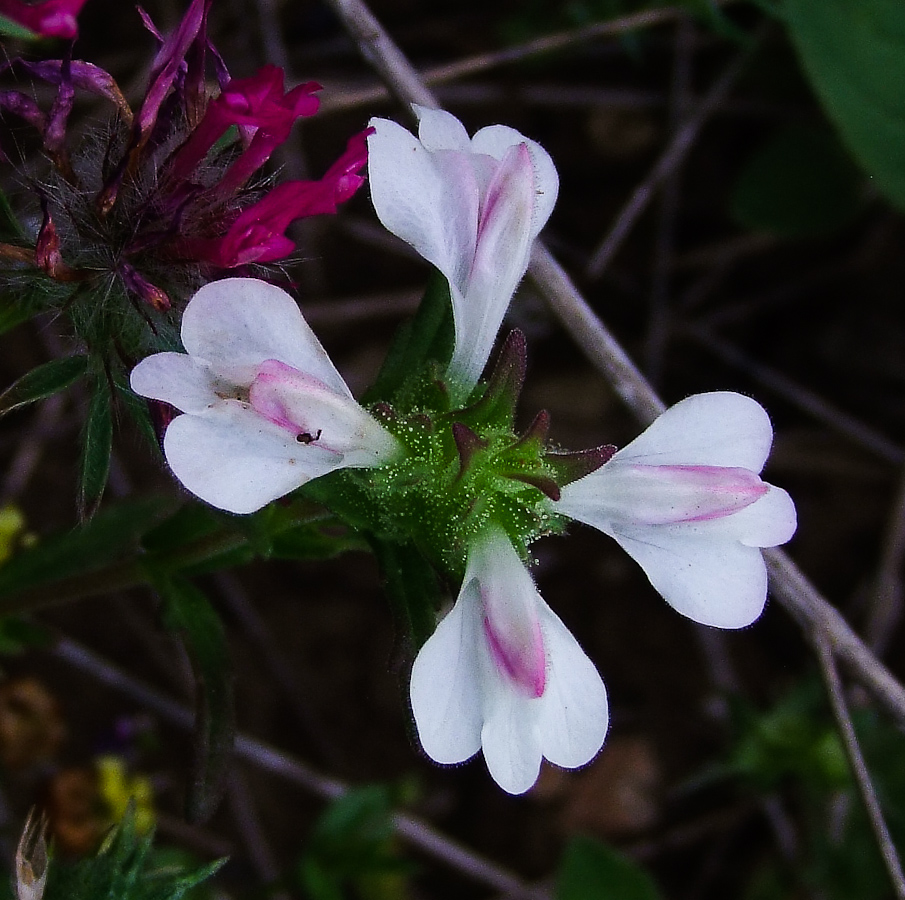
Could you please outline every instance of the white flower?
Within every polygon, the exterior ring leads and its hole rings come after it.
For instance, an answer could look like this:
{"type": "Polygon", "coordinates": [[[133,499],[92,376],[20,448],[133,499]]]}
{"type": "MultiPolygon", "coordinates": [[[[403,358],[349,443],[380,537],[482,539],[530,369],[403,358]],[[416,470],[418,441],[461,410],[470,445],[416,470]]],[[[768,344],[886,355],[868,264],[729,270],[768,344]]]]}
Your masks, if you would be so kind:
{"type": "Polygon", "coordinates": [[[788,493],[759,479],[773,441],[772,426],[766,413],[756,401],[733,392],[697,394],[668,409],[645,431],[598,470],[564,487],[560,501],[553,504],[558,512],[595,527],[614,538],[641,566],[656,589],[677,611],[699,623],[725,628],[741,628],[753,622],[761,613],[766,599],[767,573],[760,548],[776,546],[789,540],[796,529],[796,512],[788,493]]]}
{"type": "Polygon", "coordinates": [[[571,768],[586,764],[602,747],[608,724],[607,696],[601,678],[570,632],[540,596],[529,574],[503,530],[488,525],[470,546],[464,583],[455,604],[417,655],[411,676],[411,702],[419,737],[426,753],[436,762],[450,764],[465,761],[482,749],[491,776],[506,791],[515,795],[529,789],[537,778],[542,757],[559,766],[571,768]]]}
{"type": "Polygon", "coordinates": [[[375,132],[368,137],[370,189],[375,210],[384,227],[408,243],[449,280],[457,338],[449,372],[464,391],[474,386],[481,374],[514,291],[527,268],[532,242],[549,218],[558,192],[558,175],[550,157],[542,147],[502,124],[483,128],[470,139],[462,124],[450,113],[415,106],[419,121],[418,138],[390,119],[373,118],[370,123],[375,132]]]}
{"type": "Polygon", "coordinates": [[[312,479],[342,467],[371,467],[387,462],[400,451],[396,440],[356,401],[302,315],[294,300],[280,288],[252,278],[231,278],[210,283],[199,290],[184,311],[181,334],[186,354],[165,351],[142,360],[131,373],[131,388],[140,395],[167,402],[183,412],[168,425],[164,440],[164,453],[174,474],[191,492],[216,507],[236,513],[251,513],[312,479]]]}

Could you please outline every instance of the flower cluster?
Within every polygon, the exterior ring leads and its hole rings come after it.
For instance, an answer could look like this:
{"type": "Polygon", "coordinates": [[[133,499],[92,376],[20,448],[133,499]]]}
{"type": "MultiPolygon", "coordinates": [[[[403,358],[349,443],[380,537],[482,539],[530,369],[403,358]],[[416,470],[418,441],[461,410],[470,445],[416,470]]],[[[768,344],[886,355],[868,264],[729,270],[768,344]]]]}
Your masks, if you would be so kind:
{"type": "Polygon", "coordinates": [[[770,420],[756,401],[723,391],[692,396],[669,409],[635,440],[619,451],[607,445],[571,454],[553,451],[546,443],[548,416],[542,412],[522,435],[514,432],[514,411],[524,373],[525,339],[516,332],[506,341],[492,375],[480,380],[510,300],[526,269],[532,242],[550,215],[557,191],[557,172],[543,148],[508,127],[494,126],[469,137],[457,119],[441,111],[418,108],[418,136],[385,119],[372,119],[368,163],[372,201],[380,221],[437,268],[447,288],[453,328],[452,345],[366,409],[355,401],[289,296],[259,281],[236,278],[207,285],[191,300],[181,324],[185,354],[165,353],[146,358],[132,373],[132,387],[138,394],[174,405],[181,413],[169,426],[163,448],[175,476],[200,498],[229,511],[250,512],[302,485],[322,485],[317,498],[356,510],[355,524],[378,539],[415,546],[445,578],[460,585],[456,602],[416,653],[409,692],[418,736],[427,755],[444,765],[461,762],[482,751],[492,777],[509,793],[523,793],[535,782],[543,759],[568,768],[585,765],[601,748],[608,728],[607,694],[595,666],[539,593],[528,570],[530,543],[546,534],[561,532],[571,519],[610,535],[638,562],[654,586],[677,611],[698,623],[736,629],[755,621],[766,602],[766,571],[760,548],[785,543],[796,529],[795,510],[787,493],[759,478],[773,440],[770,420]]]}
{"type": "MultiPolygon", "coordinates": [[[[269,64],[248,78],[231,78],[222,60],[208,41],[207,18],[212,0],[192,0],[174,33],[163,37],[142,10],[143,23],[159,42],[144,98],[133,113],[110,74],[91,63],[66,57],[54,60],[9,60],[0,68],[54,85],[57,93],[49,112],[41,109],[28,89],[0,90],[0,111],[26,121],[37,133],[53,169],[32,183],[41,228],[31,241],[26,231],[0,247],[0,288],[15,288],[20,296],[40,295],[46,305],[67,310],[79,338],[100,356],[136,358],[161,343],[155,336],[173,321],[165,314],[211,277],[283,260],[296,249],[286,230],[298,218],[335,212],[362,185],[367,153],[365,132],[352,136],[345,151],[320,180],[272,183],[260,173],[298,120],[317,112],[319,85],[311,81],[286,90],[282,69],[269,64]],[[82,90],[103,97],[113,105],[114,115],[107,128],[71,147],[68,122],[76,94],[82,90]],[[207,86],[209,69],[216,77],[220,92],[210,99],[207,86]],[[38,291],[22,290],[37,283],[38,291]]],[[[79,4],[47,0],[42,5],[25,7],[29,15],[50,23],[51,6],[72,18],[79,4]]]]}

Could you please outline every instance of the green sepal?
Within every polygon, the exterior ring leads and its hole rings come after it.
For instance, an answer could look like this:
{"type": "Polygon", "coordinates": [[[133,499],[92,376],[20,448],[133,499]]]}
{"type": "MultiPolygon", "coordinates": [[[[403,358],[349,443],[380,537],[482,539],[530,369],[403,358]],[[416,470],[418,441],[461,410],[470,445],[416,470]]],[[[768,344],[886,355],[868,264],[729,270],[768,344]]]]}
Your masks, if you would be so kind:
{"type": "MultiPolygon", "coordinates": [[[[439,372],[445,371],[453,352],[455,332],[448,280],[439,271],[433,270],[424,295],[414,318],[400,326],[373,386],[364,395],[362,402],[366,404],[389,401],[400,407],[400,394],[405,394],[403,387],[422,375],[428,364],[433,363],[439,372]]],[[[407,411],[413,407],[402,406],[407,411]]]]}
{"type": "Polygon", "coordinates": [[[151,580],[163,601],[163,616],[166,626],[181,638],[190,656],[196,681],[196,712],[193,769],[186,807],[186,817],[193,823],[205,822],[213,815],[223,795],[234,746],[236,728],[233,689],[233,675],[226,634],[221,619],[203,592],[184,578],[173,577],[149,565],[148,570],[151,580]]]}
{"type": "Polygon", "coordinates": [[[617,447],[613,445],[602,445],[595,448],[579,451],[549,451],[544,454],[544,463],[557,485],[561,488],[599,469],[613,457],[617,451],[617,447]]]}
{"type": "Polygon", "coordinates": [[[396,543],[371,536],[369,541],[380,566],[385,591],[398,626],[403,629],[413,649],[417,651],[435,630],[438,612],[444,595],[436,571],[414,545],[396,543]]]}
{"type": "Polygon", "coordinates": [[[0,417],[23,406],[49,397],[69,387],[86,374],[88,365],[88,358],[82,354],[53,360],[38,366],[19,378],[0,395],[0,417]]]}
{"type": "Polygon", "coordinates": [[[635,862],[596,840],[586,836],[577,836],[572,839],[565,850],[558,870],[554,895],[555,900],[659,900],[662,896],[649,874],[635,862]]]}
{"type": "Polygon", "coordinates": [[[500,351],[492,373],[478,399],[463,409],[450,413],[451,418],[475,430],[481,426],[512,431],[514,425],[516,408],[524,382],[526,371],[526,340],[523,333],[517,329],[510,332],[500,351]]]}
{"type": "Polygon", "coordinates": [[[82,436],[78,501],[79,516],[84,521],[90,519],[96,512],[106,486],[109,475],[112,451],[113,431],[113,416],[110,384],[103,374],[93,378],[93,386],[82,436]]]}

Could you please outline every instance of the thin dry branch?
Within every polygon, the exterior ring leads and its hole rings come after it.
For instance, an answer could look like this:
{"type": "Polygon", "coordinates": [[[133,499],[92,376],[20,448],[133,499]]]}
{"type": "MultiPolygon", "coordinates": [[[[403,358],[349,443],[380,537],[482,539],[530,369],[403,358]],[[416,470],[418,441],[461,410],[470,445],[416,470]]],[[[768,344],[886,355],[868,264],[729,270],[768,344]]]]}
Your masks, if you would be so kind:
{"type": "MultiPolygon", "coordinates": [[[[411,845],[427,855],[443,862],[468,877],[516,900],[551,900],[551,895],[542,889],[530,886],[509,871],[482,857],[436,830],[419,818],[398,812],[392,817],[397,833],[411,845]]],[[[183,730],[194,730],[194,714],[192,710],[129,674],[76,641],[63,637],[52,648],[53,655],[152,711],[162,719],[183,730]]],[[[235,744],[235,755],[262,770],[278,776],[325,800],[337,800],[347,793],[349,787],[341,781],[319,773],[296,758],[245,735],[237,734],[235,744]]]]}
{"type": "Polygon", "coordinates": [[[701,130],[716,110],[722,105],[760,40],[754,40],[741,50],[699,102],[698,106],[689,114],[682,125],[676,129],[670,141],[645,179],[637,186],[609,229],[606,235],[593,252],[586,268],[586,275],[591,278],[599,278],[612,260],[632,228],[646,209],[658,189],[680,166],[695,143],[701,130]]]}
{"type": "Polygon", "coordinates": [[[865,632],[867,644],[881,657],[902,614],[903,598],[902,570],[905,559],[905,469],[900,477],[882,546],[880,562],[874,584],[865,632]]]}
{"type": "MultiPolygon", "coordinates": [[[[688,11],[677,7],[666,7],[645,11],[543,36],[516,46],[492,52],[478,54],[450,63],[430,68],[418,76],[423,85],[438,85],[476,74],[483,74],[493,69],[544,54],[581,45],[603,37],[610,37],[641,29],[669,23],[686,16],[688,11]]],[[[393,95],[402,96],[396,91],[391,92],[382,84],[331,96],[325,99],[320,109],[321,114],[331,111],[345,110],[382,101],[393,95]]],[[[359,17],[353,10],[353,18],[359,17]]],[[[724,5],[733,0],[725,0],[724,5]]],[[[358,40],[357,33],[352,34],[358,40]]]]}
{"type": "Polygon", "coordinates": [[[860,796],[865,807],[897,899],[905,900],[905,878],[895,845],[892,840],[869,772],[866,765],[846,702],[842,685],[834,660],[832,649],[823,635],[815,636],[814,647],[819,659],[822,674],[838,730],[843,739],[843,744],[860,796]]]}
{"type": "MultiPolygon", "coordinates": [[[[569,277],[539,240],[535,246],[529,272],[565,328],[582,350],[607,378],[619,396],[643,424],[650,424],[665,408],[663,402],[583,298],[569,277]]],[[[779,550],[765,551],[774,596],[799,623],[808,635],[815,633],[825,638],[838,656],[884,708],[901,723],[905,723],[905,690],[861,640],[835,608],[822,597],[787,555],[779,550]]],[[[413,102],[432,107],[437,106],[434,96],[421,82],[417,73],[361,0],[328,0],[360,47],[361,51],[387,81],[397,98],[407,105],[413,102]]]]}

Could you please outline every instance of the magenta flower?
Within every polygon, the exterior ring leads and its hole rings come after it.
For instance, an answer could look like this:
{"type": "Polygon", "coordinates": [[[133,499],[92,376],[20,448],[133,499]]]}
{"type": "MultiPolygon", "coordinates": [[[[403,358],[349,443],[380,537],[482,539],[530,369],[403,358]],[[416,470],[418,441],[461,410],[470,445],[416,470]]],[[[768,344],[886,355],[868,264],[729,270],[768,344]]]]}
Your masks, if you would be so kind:
{"type": "Polygon", "coordinates": [[[217,98],[210,102],[203,118],[173,162],[172,173],[178,178],[187,178],[231,125],[238,126],[246,149],[230,168],[215,190],[221,196],[232,193],[243,185],[269,158],[275,149],[286,140],[296,119],[316,113],[320,102],[311,94],[321,88],[316,82],[306,83],[284,93],[284,73],[278,66],[268,65],[249,78],[229,80],[217,98]]]}
{"type": "Polygon", "coordinates": [[[0,0],[0,14],[44,37],[57,37],[71,40],[77,38],[78,32],[76,17],[87,0],[50,0],[34,5],[17,0],[0,0]]]}
{"type": "Polygon", "coordinates": [[[239,214],[224,236],[212,239],[197,239],[187,242],[186,249],[189,255],[222,268],[229,268],[252,263],[266,263],[284,258],[295,249],[295,243],[284,234],[290,224],[299,218],[336,212],[338,204],[349,199],[364,182],[363,176],[356,174],[367,162],[367,138],[369,130],[352,137],[344,153],[320,180],[287,182],[274,188],[262,199],[239,214]]]}

